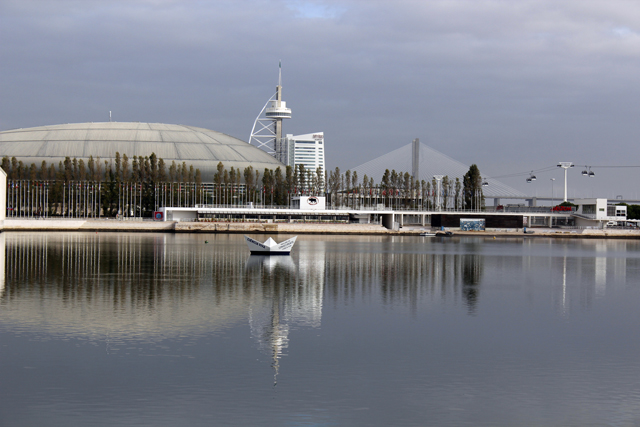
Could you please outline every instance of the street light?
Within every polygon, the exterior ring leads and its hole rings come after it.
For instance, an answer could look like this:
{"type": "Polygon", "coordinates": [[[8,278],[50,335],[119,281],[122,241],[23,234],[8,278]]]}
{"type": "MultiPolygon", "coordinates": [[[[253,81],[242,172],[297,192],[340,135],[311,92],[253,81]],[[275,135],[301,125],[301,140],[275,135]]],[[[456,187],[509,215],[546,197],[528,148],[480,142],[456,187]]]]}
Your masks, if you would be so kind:
{"type": "Polygon", "coordinates": [[[558,167],[560,167],[564,169],[564,202],[567,202],[567,169],[575,166],[573,164],[572,162],[559,162],[557,166],[558,167]]]}
{"type": "Polygon", "coordinates": [[[552,190],[552,207],[554,203],[554,184],[555,178],[550,178],[551,182],[552,190]]]}

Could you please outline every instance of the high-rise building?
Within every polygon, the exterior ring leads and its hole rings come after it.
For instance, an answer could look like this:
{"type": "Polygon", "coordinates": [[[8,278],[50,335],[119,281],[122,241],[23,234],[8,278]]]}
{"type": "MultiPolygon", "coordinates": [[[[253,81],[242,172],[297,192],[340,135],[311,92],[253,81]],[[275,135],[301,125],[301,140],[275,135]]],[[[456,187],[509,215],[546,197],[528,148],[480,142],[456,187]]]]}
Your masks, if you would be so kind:
{"type": "Polygon", "coordinates": [[[317,132],[308,134],[295,136],[288,133],[278,145],[277,153],[277,159],[286,165],[294,167],[298,165],[303,165],[305,170],[315,173],[319,167],[323,175],[325,171],[324,144],[324,136],[323,132],[317,132]]]}

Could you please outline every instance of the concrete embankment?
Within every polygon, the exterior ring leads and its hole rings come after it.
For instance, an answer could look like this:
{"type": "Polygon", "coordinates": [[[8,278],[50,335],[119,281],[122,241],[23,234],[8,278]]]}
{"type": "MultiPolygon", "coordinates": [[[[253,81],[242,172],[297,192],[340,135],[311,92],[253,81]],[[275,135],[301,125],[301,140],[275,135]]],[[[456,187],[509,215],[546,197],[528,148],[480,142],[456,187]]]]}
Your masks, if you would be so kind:
{"type": "Polygon", "coordinates": [[[313,234],[390,234],[390,231],[380,225],[362,224],[315,224],[293,223],[199,223],[178,222],[175,227],[176,232],[247,233],[283,233],[288,234],[292,233],[313,234]]]}
{"type": "MultiPolygon", "coordinates": [[[[388,230],[380,225],[366,224],[320,224],[298,223],[250,223],[151,221],[123,221],[111,219],[94,220],[70,219],[5,219],[4,224],[4,231],[87,231],[110,232],[165,232],[188,233],[236,233],[259,234],[296,234],[393,235],[418,235],[427,229],[421,227],[406,227],[396,231],[388,230]]],[[[522,229],[495,229],[484,231],[466,231],[452,230],[456,236],[497,237],[521,237],[598,238],[640,239],[640,230],[618,229],[532,229],[533,233],[524,234],[522,229]]]]}
{"type": "Polygon", "coordinates": [[[314,224],[292,223],[227,223],[159,221],[123,221],[106,219],[100,220],[65,219],[7,219],[4,223],[4,231],[89,231],[112,232],[175,232],[198,233],[275,233],[332,234],[389,234],[388,230],[379,225],[361,224],[314,224]]]}
{"type": "Polygon", "coordinates": [[[151,232],[160,231],[169,232],[174,230],[174,222],[131,221],[105,220],[60,219],[6,219],[4,222],[4,231],[110,231],[133,232],[151,232]]]}

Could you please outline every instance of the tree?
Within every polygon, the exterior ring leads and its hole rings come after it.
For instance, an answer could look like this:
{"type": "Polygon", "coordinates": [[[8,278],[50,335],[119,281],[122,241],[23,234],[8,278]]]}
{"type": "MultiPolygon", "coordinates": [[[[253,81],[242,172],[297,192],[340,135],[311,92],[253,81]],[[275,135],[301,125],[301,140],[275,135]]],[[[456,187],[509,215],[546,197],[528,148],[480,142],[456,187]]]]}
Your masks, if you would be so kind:
{"type": "Polygon", "coordinates": [[[158,181],[161,182],[165,182],[167,178],[166,173],[166,165],[163,159],[161,157],[158,162],[158,181]]]}
{"type": "Polygon", "coordinates": [[[449,203],[452,193],[452,188],[453,184],[452,182],[446,174],[442,179],[442,199],[443,207],[445,210],[451,207],[451,204],[449,203]]]}
{"type": "Polygon", "coordinates": [[[306,172],[303,164],[298,164],[296,166],[298,178],[298,180],[301,190],[301,194],[304,194],[304,190],[306,190],[308,185],[308,183],[306,180],[306,172]]]}
{"type": "Polygon", "coordinates": [[[277,167],[274,174],[275,196],[275,205],[285,205],[287,198],[286,189],[284,183],[284,179],[281,168],[277,167]]]}
{"type": "Polygon", "coordinates": [[[254,170],[252,166],[249,166],[245,168],[243,173],[245,186],[246,201],[248,202],[255,201],[251,198],[254,194],[255,187],[254,174],[254,170]]]}
{"type": "Polygon", "coordinates": [[[330,172],[328,181],[327,185],[328,187],[327,189],[330,195],[331,199],[331,205],[334,207],[338,205],[338,192],[340,187],[341,177],[340,169],[336,166],[335,170],[330,172]]]}
{"type": "Polygon", "coordinates": [[[48,173],[47,164],[45,160],[43,160],[41,164],[40,173],[40,179],[43,180],[47,180],[48,173]]]}
{"type": "Polygon", "coordinates": [[[455,209],[457,210],[461,208],[461,202],[460,198],[462,189],[462,185],[459,178],[457,177],[456,176],[455,185],[455,200],[454,205],[455,203],[455,209]]]}
{"type": "Polygon", "coordinates": [[[294,192],[294,175],[292,166],[288,165],[285,169],[285,185],[287,193],[287,198],[289,198],[294,192]]]}
{"type": "Polygon", "coordinates": [[[37,178],[37,168],[35,164],[36,163],[32,163],[29,169],[29,178],[31,181],[35,181],[37,178]]]}
{"type": "Polygon", "coordinates": [[[627,219],[637,220],[640,219],[640,205],[627,205],[627,219]]]}
{"type": "Polygon", "coordinates": [[[476,164],[472,164],[470,167],[468,172],[464,175],[463,182],[464,209],[471,210],[478,210],[482,208],[484,199],[482,192],[482,179],[478,168],[476,164]]]}
{"type": "Polygon", "coordinates": [[[121,161],[122,163],[121,157],[119,152],[116,152],[115,157],[115,178],[116,182],[118,182],[122,181],[122,174],[121,167],[122,169],[121,161]]]}
{"type": "Polygon", "coordinates": [[[122,181],[124,182],[128,182],[129,180],[130,175],[129,170],[129,159],[126,154],[123,154],[122,159],[122,181]]]}
{"type": "Polygon", "coordinates": [[[319,195],[325,188],[325,181],[324,177],[325,175],[322,170],[323,169],[319,167],[317,168],[316,169],[316,175],[315,179],[316,183],[316,195],[319,195]]]}
{"type": "Polygon", "coordinates": [[[11,165],[11,161],[8,156],[4,156],[2,159],[2,162],[1,166],[9,178],[10,180],[11,178],[11,172],[12,170],[11,165]]]}

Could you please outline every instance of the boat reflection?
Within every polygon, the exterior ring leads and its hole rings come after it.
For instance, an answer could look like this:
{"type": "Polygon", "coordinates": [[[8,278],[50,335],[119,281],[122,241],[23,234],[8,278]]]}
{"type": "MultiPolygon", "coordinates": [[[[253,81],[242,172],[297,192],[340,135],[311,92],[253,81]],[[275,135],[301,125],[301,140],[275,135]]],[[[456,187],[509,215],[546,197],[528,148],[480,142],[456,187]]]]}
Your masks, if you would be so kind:
{"type": "Polygon", "coordinates": [[[245,265],[246,272],[255,273],[263,270],[269,273],[273,273],[276,268],[283,269],[293,273],[296,267],[290,256],[276,256],[254,255],[249,255],[245,265]]]}

